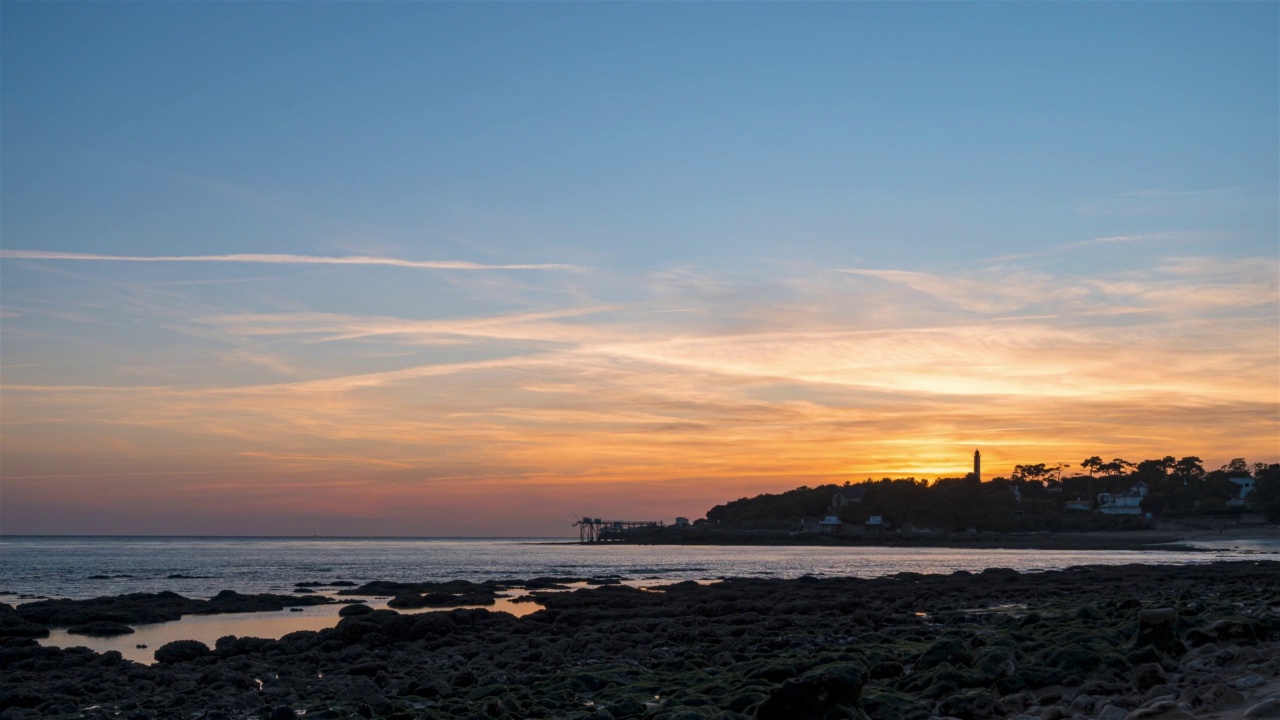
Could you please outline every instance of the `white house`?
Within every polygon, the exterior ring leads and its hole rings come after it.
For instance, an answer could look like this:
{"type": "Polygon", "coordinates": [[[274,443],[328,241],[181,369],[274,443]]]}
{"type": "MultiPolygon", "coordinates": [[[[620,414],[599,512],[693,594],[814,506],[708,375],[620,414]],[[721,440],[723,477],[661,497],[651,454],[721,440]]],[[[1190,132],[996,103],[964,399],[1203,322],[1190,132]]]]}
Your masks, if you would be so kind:
{"type": "Polygon", "coordinates": [[[1138,481],[1128,489],[1118,494],[1102,493],[1098,495],[1099,512],[1110,515],[1142,515],[1141,503],[1148,493],[1148,486],[1143,481],[1138,481]]]}
{"type": "Polygon", "coordinates": [[[1247,497],[1256,487],[1256,482],[1254,478],[1250,477],[1231,477],[1230,481],[1240,486],[1238,497],[1242,499],[1247,497]]]}

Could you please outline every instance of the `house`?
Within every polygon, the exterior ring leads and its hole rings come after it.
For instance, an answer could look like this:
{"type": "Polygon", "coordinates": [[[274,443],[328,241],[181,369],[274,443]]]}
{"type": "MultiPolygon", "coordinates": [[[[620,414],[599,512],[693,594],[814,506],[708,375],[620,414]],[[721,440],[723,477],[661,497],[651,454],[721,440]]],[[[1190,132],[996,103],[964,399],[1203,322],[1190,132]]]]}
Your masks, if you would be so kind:
{"type": "Polygon", "coordinates": [[[847,504],[854,503],[860,504],[864,502],[865,490],[862,486],[845,486],[834,491],[831,503],[831,508],[834,513],[847,504]]]}
{"type": "Polygon", "coordinates": [[[1230,481],[1240,486],[1238,497],[1242,499],[1246,498],[1256,487],[1256,480],[1251,477],[1230,477],[1230,481]]]}
{"type": "Polygon", "coordinates": [[[832,515],[827,515],[818,524],[818,532],[822,534],[834,534],[840,530],[842,523],[838,516],[832,515]]]}
{"type": "Polygon", "coordinates": [[[1087,501],[1078,498],[1075,500],[1064,503],[1064,510],[1071,511],[1088,512],[1091,508],[1091,503],[1087,501]]]}
{"type": "Polygon", "coordinates": [[[675,517],[675,527],[679,529],[684,529],[689,527],[690,523],[688,517],[675,517]]]}
{"type": "Polygon", "coordinates": [[[1128,489],[1118,494],[1102,493],[1098,495],[1099,513],[1111,515],[1142,515],[1141,503],[1148,493],[1148,486],[1143,481],[1137,481],[1128,489]]]}
{"type": "Polygon", "coordinates": [[[871,515],[865,523],[866,530],[885,531],[891,526],[888,520],[881,515],[871,515]]]}
{"type": "Polygon", "coordinates": [[[1251,477],[1232,477],[1228,479],[1239,486],[1239,490],[1237,496],[1228,500],[1226,504],[1230,507],[1239,508],[1245,506],[1247,497],[1256,487],[1256,480],[1251,477]]]}

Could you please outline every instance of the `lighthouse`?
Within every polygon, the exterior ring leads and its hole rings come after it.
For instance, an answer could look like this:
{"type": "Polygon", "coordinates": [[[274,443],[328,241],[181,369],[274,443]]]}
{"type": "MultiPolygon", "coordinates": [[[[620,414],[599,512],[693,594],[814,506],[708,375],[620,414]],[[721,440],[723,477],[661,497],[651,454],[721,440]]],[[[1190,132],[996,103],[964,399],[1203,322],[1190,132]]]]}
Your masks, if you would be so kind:
{"type": "Polygon", "coordinates": [[[975,449],[973,460],[973,476],[977,481],[981,482],[981,456],[979,451],[975,449]]]}

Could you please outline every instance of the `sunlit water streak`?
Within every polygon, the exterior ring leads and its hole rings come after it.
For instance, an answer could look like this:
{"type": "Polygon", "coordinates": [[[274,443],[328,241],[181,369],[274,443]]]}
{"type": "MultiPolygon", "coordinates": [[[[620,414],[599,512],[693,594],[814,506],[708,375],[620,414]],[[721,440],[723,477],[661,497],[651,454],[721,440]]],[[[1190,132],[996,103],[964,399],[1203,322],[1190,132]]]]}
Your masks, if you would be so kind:
{"type": "MultiPolygon", "coordinates": [[[[543,576],[580,577],[621,576],[631,584],[742,577],[797,577],[801,575],[875,577],[899,572],[946,573],[1004,567],[1021,571],[1058,569],[1082,565],[1142,563],[1200,563],[1228,559],[1280,559],[1280,540],[1225,540],[1200,543],[1208,552],[1012,550],[963,548],[686,546],[582,545],[564,540],[540,539],[55,537],[1,537],[0,542],[0,601],[19,602],[38,596],[78,598],[168,590],[190,597],[209,597],[226,588],[245,593],[291,593],[296,582],[317,581],[524,579],[543,576]]],[[[83,645],[100,651],[114,648],[132,659],[149,662],[156,647],[175,639],[197,639],[210,645],[222,635],[277,637],[296,630],[316,630],[337,623],[336,606],[289,611],[185,618],[178,622],[139,627],[137,634],[100,640],[58,631],[43,643],[60,646],[83,645]]],[[[520,613],[538,609],[535,605],[503,602],[491,609],[520,613]]]]}

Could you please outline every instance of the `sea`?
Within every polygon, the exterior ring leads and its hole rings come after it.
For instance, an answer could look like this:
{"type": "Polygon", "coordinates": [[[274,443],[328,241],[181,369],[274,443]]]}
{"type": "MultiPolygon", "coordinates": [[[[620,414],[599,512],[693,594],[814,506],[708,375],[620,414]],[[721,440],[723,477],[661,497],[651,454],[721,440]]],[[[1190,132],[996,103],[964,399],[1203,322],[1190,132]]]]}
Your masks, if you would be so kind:
{"type": "MultiPolygon", "coordinates": [[[[137,592],[172,591],[188,597],[207,598],[227,588],[242,593],[292,593],[298,583],[363,582],[374,580],[411,581],[618,577],[626,584],[646,586],[691,580],[708,583],[726,577],[793,578],[802,576],[871,578],[902,572],[928,573],[977,572],[994,567],[1031,571],[1104,564],[1184,564],[1231,560],[1280,560],[1280,539],[1226,539],[1198,543],[1200,551],[1160,550],[1075,551],[942,548],[773,546],[661,546],[581,544],[574,538],[451,538],[0,536],[0,602],[15,604],[43,598],[87,598],[137,592]]],[[[134,634],[112,638],[93,638],[56,631],[40,642],[57,647],[85,646],[98,651],[115,650],[138,662],[152,662],[155,648],[173,640],[196,639],[211,646],[223,635],[277,638],[298,630],[317,630],[336,624],[338,606],[313,606],[291,611],[184,617],[181,621],[138,626],[134,634]]],[[[487,609],[521,615],[538,610],[537,604],[511,602],[521,592],[516,591],[487,609]]],[[[375,598],[370,605],[383,608],[389,598],[375,598]]]]}

